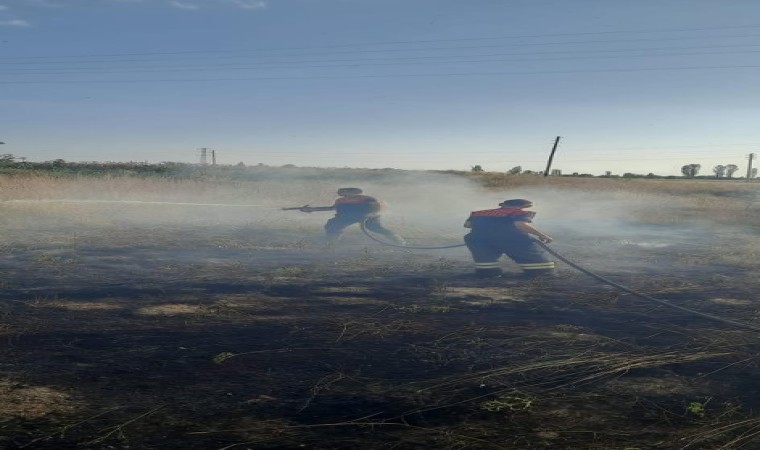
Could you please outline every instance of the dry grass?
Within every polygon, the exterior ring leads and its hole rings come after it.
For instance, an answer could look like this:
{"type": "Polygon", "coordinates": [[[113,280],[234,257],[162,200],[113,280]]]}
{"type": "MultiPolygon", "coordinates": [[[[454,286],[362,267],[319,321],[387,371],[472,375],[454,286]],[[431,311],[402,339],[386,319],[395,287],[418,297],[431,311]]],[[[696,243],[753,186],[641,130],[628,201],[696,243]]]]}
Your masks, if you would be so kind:
{"type": "Polygon", "coordinates": [[[52,387],[40,386],[30,386],[5,379],[0,379],[0,406],[5,417],[21,417],[27,419],[38,419],[53,414],[69,413],[75,410],[75,404],[68,395],[52,387]]]}
{"type": "MultiPolygon", "coordinates": [[[[199,179],[181,179],[157,176],[143,177],[110,175],[94,177],[61,176],[48,174],[28,174],[0,177],[0,201],[27,200],[53,200],[68,199],[112,201],[175,202],[250,204],[264,203],[282,206],[282,202],[301,195],[306,191],[312,194],[319,193],[328,198],[334,193],[334,184],[311,181],[300,183],[294,183],[286,179],[278,180],[268,180],[263,182],[239,180],[199,179]]],[[[50,204],[45,206],[62,209],[70,209],[72,204],[61,205],[50,204]]]]}

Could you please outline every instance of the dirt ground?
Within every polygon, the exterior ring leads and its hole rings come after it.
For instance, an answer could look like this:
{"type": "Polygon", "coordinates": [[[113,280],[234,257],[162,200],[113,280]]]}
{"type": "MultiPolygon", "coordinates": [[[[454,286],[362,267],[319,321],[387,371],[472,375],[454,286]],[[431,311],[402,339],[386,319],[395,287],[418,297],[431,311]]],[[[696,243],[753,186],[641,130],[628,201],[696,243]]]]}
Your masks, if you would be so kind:
{"type": "MultiPolygon", "coordinates": [[[[4,235],[0,255],[0,449],[316,449],[760,449],[758,333],[664,307],[618,291],[562,265],[556,279],[525,281],[507,261],[507,276],[489,281],[472,278],[467,250],[421,251],[380,246],[354,230],[339,249],[326,249],[302,231],[246,226],[224,229],[200,226],[104,227],[21,227],[4,235]]],[[[556,249],[618,282],[658,298],[734,320],[757,322],[756,284],[749,269],[729,264],[705,267],[711,249],[695,247],[686,252],[619,241],[617,263],[629,269],[610,272],[611,261],[595,259],[595,242],[557,242],[556,249]]]]}

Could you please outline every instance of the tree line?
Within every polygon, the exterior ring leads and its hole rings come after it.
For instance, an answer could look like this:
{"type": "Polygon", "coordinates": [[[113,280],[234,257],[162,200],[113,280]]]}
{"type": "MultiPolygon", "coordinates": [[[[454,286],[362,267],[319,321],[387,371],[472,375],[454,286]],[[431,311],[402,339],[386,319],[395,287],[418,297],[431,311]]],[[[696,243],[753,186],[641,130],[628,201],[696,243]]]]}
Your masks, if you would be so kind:
{"type": "MultiPolygon", "coordinates": [[[[715,165],[712,170],[715,177],[719,179],[724,178],[730,179],[734,177],[735,173],[739,170],[739,166],[732,164],[725,165],[715,165]]],[[[684,176],[688,178],[692,178],[696,177],[701,169],[701,164],[689,164],[682,166],[681,171],[684,176]]],[[[750,172],[750,178],[756,178],[758,173],[758,168],[752,168],[750,172]]]]}
{"type": "MultiPolygon", "coordinates": [[[[90,173],[97,174],[111,172],[138,174],[146,175],[155,174],[175,176],[198,172],[205,175],[214,167],[218,171],[230,171],[249,172],[253,171],[259,174],[278,167],[259,164],[255,166],[247,167],[242,163],[232,166],[211,166],[199,164],[172,162],[163,162],[156,164],[150,164],[146,162],[100,162],[96,161],[84,162],[69,162],[61,159],[39,162],[31,162],[11,154],[0,154],[0,168],[7,173],[14,171],[45,171],[77,173],[90,173]]],[[[713,167],[713,177],[698,176],[702,168],[701,164],[686,164],[681,167],[682,176],[686,178],[706,178],[733,179],[740,167],[735,164],[717,165],[713,167]]],[[[663,176],[652,173],[642,174],[627,172],[620,175],[613,174],[610,170],[605,172],[600,178],[659,178],[668,179],[681,178],[677,176],[663,176]]],[[[525,169],[520,166],[516,166],[502,173],[509,175],[524,175],[543,176],[544,172],[525,169]]],[[[564,174],[558,169],[552,169],[550,176],[575,177],[597,177],[592,174],[574,172],[570,174],[564,174]]],[[[470,173],[477,174],[484,174],[489,173],[480,165],[475,165],[470,168],[470,173]]],[[[371,172],[380,171],[396,171],[401,169],[385,168],[387,169],[367,169],[371,172]]],[[[750,178],[756,178],[758,174],[758,168],[752,168],[750,172],[750,178]]],[[[279,168],[294,169],[299,168],[290,163],[279,168]]],[[[460,172],[455,170],[451,171],[439,171],[433,170],[433,172],[460,172]]],[[[303,166],[298,169],[309,169],[303,166]]]]}

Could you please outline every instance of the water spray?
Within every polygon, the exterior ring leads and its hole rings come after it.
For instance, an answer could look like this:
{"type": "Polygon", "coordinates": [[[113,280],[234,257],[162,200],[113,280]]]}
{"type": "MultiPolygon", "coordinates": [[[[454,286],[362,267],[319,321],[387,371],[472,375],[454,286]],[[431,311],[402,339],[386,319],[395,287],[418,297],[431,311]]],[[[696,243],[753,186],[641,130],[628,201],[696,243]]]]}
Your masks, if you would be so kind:
{"type": "MultiPolygon", "coordinates": [[[[655,298],[626,287],[584,268],[563,256],[544,243],[536,240],[536,243],[549,253],[570,266],[594,279],[637,297],[648,300],[673,309],[750,330],[760,332],[760,327],[710,314],[701,312],[677,305],[664,300],[655,298]]],[[[161,205],[221,207],[261,208],[283,210],[299,210],[305,207],[282,208],[272,207],[266,205],[252,204],[195,203],[181,202],[168,202],[125,200],[88,200],[66,199],[42,199],[40,200],[6,200],[1,203],[86,203],[107,204],[111,203],[126,204],[161,205]]],[[[361,230],[368,237],[374,241],[386,246],[408,249],[433,250],[465,247],[465,243],[441,246],[412,246],[390,243],[377,238],[366,228],[366,220],[360,223],[361,230]]]]}
{"type": "Polygon", "coordinates": [[[131,200],[88,200],[66,199],[43,199],[41,200],[7,200],[2,203],[84,203],[107,204],[111,203],[128,204],[167,205],[192,206],[205,206],[228,207],[254,207],[272,209],[281,209],[264,205],[238,204],[202,203],[174,202],[143,201],[131,200]]]}

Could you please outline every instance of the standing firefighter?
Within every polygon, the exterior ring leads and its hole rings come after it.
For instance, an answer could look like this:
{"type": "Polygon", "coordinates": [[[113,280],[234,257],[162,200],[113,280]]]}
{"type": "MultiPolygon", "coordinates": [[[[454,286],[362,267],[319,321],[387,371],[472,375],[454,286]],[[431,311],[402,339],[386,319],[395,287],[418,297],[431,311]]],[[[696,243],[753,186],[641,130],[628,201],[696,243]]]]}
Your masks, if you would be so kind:
{"type": "Polygon", "coordinates": [[[345,229],[351,225],[364,222],[367,230],[384,236],[394,243],[400,245],[404,245],[404,239],[382,225],[379,213],[383,205],[374,197],[363,195],[363,191],[358,188],[340,188],[336,193],[340,196],[332,206],[317,207],[305,206],[297,209],[303,212],[311,213],[317,211],[335,211],[335,216],[327,221],[324,227],[329,244],[337,243],[341,238],[345,229]]]}
{"type": "Polygon", "coordinates": [[[520,265],[526,277],[534,277],[554,273],[554,262],[549,260],[531,235],[535,236],[544,243],[552,242],[552,238],[533,227],[531,223],[535,213],[523,209],[533,207],[532,202],[524,199],[511,199],[499,204],[500,208],[472,212],[463,226],[472,230],[465,237],[465,242],[473,257],[476,275],[482,277],[497,277],[503,273],[498,261],[503,253],[520,265]]]}

